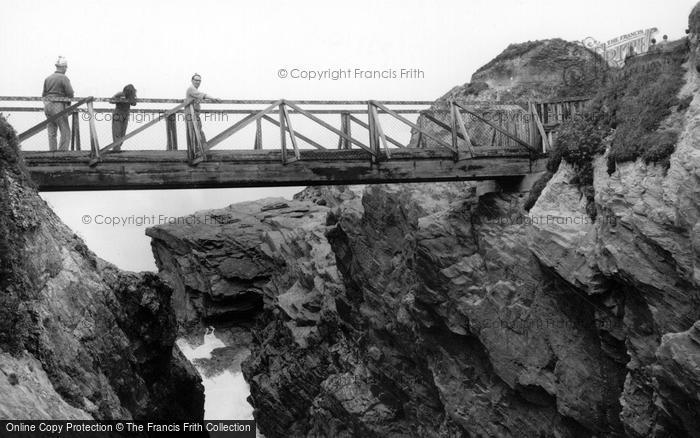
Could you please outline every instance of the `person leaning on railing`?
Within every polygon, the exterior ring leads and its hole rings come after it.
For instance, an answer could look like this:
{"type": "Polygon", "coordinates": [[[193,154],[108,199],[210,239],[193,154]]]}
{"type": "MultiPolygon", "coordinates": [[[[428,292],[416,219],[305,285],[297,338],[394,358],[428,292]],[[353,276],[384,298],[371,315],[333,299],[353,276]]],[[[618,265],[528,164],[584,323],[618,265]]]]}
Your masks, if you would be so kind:
{"type": "MultiPolygon", "coordinates": [[[[136,105],[136,88],[131,84],[124,86],[123,91],[116,93],[110,101],[115,104],[115,109],[112,115],[112,134],[114,142],[125,136],[127,128],[130,112],[130,107],[136,105]]],[[[120,151],[123,142],[120,142],[112,148],[112,151],[120,151]]]]}
{"type": "MultiPolygon", "coordinates": [[[[56,62],[56,71],[51,75],[45,79],[43,88],[42,97],[47,98],[55,97],[74,98],[74,91],[70,81],[65,74],[68,66],[66,58],[59,56],[56,62]]],[[[61,134],[60,144],[58,148],[61,151],[68,151],[70,140],[70,129],[68,119],[68,115],[63,115],[54,121],[49,123],[47,127],[49,139],[49,147],[50,151],[57,151],[57,128],[61,134]]],[[[61,102],[46,100],[45,98],[44,103],[45,114],[47,119],[56,115],[65,109],[69,104],[69,102],[61,102]]]]}
{"type": "MultiPolygon", "coordinates": [[[[205,100],[216,102],[220,102],[221,100],[213,97],[205,93],[198,90],[198,89],[201,84],[201,76],[196,73],[191,77],[191,83],[186,92],[185,102],[191,102],[194,111],[193,124],[200,134],[202,142],[206,140],[202,129],[202,125],[200,115],[200,103],[205,100]]],[[[187,129],[187,138],[188,144],[192,143],[193,139],[190,138],[190,131],[187,129]]],[[[187,107],[185,109],[186,120],[191,116],[187,107]]]]}

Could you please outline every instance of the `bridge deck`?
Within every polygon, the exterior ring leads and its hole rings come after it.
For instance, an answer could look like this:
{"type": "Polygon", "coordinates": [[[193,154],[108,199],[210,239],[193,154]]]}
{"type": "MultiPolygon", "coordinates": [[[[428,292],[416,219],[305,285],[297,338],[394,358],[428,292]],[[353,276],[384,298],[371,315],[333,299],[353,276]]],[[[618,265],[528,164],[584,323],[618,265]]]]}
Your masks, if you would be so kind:
{"type": "Polygon", "coordinates": [[[363,150],[300,150],[301,159],[283,164],[281,150],[211,150],[206,152],[206,159],[195,166],[189,164],[186,151],[125,151],[104,155],[98,165],[90,167],[90,151],[58,152],[27,152],[23,153],[31,174],[40,191],[75,191],[100,190],[208,188],[352,184],[406,182],[424,182],[497,179],[503,177],[519,176],[542,171],[546,161],[542,156],[532,160],[529,155],[520,150],[476,148],[474,158],[467,153],[456,162],[451,152],[439,149],[391,149],[391,157],[380,156],[378,162],[372,162],[371,154],[363,150]]]}

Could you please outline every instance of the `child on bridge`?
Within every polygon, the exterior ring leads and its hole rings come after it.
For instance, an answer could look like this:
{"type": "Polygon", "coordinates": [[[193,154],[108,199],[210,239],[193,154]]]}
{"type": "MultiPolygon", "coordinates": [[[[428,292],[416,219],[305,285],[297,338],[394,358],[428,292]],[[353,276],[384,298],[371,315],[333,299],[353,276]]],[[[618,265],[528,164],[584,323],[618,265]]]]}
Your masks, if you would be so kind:
{"type": "MultiPolygon", "coordinates": [[[[112,131],[113,141],[116,141],[124,137],[126,133],[131,106],[136,105],[136,88],[131,84],[129,84],[124,87],[122,91],[115,94],[110,102],[115,103],[115,109],[112,115],[112,131]]],[[[122,141],[113,147],[112,151],[116,152],[121,151],[122,141]]]]}

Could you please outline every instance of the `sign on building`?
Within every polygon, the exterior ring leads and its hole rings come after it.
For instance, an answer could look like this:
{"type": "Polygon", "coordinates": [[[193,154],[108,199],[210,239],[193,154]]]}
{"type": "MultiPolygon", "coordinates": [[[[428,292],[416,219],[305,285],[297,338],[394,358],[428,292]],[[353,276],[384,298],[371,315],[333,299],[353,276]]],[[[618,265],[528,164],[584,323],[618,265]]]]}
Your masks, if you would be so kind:
{"type": "Polygon", "coordinates": [[[640,30],[614,38],[605,42],[600,42],[591,37],[586,38],[580,42],[583,46],[592,50],[601,55],[608,63],[611,67],[620,67],[624,65],[625,58],[631,53],[636,54],[646,53],[649,49],[651,45],[651,40],[656,32],[658,32],[657,27],[644,30],[640,30]]]}

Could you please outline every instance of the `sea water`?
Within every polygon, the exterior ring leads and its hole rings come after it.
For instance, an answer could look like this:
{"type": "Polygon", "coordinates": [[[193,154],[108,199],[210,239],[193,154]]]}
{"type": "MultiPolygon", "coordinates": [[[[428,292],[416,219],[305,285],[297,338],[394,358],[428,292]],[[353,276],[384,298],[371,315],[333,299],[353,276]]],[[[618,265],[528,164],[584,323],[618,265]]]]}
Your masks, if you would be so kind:
{"type": "Polygon", "coordinates": [[[195,359],[211,359],[213,350],[227,346],[213,332],[204,335],[204,344],[193,348],[185,339],[178,339],[177,344],[187,359],[193,362],[202,377],[205,395],[205,420],[253,420],[253,409],[246,399],[250,392],[249,386],[245,381],[238,362],[234,362],[232,367],[220,373],[206,377],[208,374],[201,365],[198,365],[195,359]]]}

